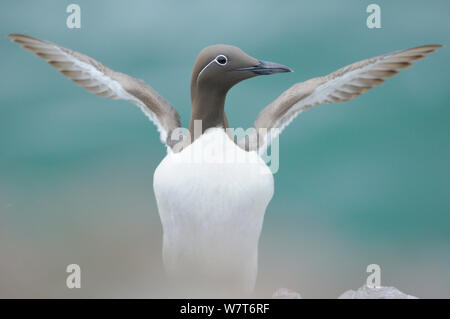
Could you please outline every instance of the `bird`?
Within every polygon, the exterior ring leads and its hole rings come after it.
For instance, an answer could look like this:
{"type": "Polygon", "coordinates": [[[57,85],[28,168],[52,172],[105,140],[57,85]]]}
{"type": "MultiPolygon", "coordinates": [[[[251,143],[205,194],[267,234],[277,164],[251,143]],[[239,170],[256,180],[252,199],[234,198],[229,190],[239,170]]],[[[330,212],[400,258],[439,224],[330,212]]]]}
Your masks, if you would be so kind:
{"type": "Polygon", "coordinates": [[[437,44],[420,46],[370,58],[343,67],[325,76],[319,76],[293,85],[260,111],[250,129],[238,138],[232,134],[225,111],[225,100],[228,92],[237,83],[257,76],[293,72],[288,66],[256,59],[235,46],[222,44],[212,45],[201,50],[195,61],[190,80],[191,106],[191,116],[188,128],[182,128],[179,114],[171,104],[143,81],[123,73],[116,72],[90,57],[50,42],[21,34],[8,34],[12,41],[33,52],[74,82],[89,91],[103,97],[126,100],[138,106],[157,127],[161,141],[166,146],[167,154],[155,170],[153,180],[153,187],[163,232],[162,259],[168,276],[182,293],[212,296],[248,295],[254,292],[258,269],[258,245],[266,209],[274,194],[273,174],[263,155],[284,129],[302,112],[314,106],[344,102],[358,96],[381,83],[442,46],[437,44]]]}

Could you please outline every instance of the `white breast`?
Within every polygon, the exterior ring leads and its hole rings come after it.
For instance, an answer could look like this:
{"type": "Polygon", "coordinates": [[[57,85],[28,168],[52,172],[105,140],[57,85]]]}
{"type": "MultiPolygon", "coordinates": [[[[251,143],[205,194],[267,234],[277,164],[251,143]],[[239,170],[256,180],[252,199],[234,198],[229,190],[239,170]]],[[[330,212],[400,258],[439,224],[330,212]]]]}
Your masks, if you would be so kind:
{"type": "Polygon", "coordinates": [[[273,194],[273,177],[270,170],[257,153],[243,151],[232,142],[222,129],[211,129],[180,153],[169,153],[156,169],[154,176],[154,189],[163,228],[163,259],[168,274],[180,281],[195,281],[196,287],[217,289],[217,285],[248,291],[253,289],[257,271],[257,254],[259,237],[262,227],[265,210],[273,194]]]}

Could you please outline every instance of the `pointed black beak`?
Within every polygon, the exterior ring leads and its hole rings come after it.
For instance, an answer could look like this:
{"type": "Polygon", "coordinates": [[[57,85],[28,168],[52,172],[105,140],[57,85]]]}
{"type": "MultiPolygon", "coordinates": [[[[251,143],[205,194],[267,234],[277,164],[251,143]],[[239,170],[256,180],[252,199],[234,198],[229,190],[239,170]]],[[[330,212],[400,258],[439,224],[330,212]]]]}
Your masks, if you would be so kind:
{"type": "Polygon", "coordinates": [[[272,62],[264,61],[259,60],[259,64],[255,66],[240,68],[236,70],[243,71],[249,71],[254,73],[258,75],[266,75],[278,73],[293,72],[293,70],[288,67],[284,65],[272,62]]]}

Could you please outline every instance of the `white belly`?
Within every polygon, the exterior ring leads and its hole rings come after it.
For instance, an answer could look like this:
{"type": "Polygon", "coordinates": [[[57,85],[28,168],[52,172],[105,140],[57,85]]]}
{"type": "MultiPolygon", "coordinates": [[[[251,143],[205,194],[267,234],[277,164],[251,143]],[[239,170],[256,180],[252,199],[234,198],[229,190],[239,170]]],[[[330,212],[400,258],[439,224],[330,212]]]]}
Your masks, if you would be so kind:
{"type": "Polygon", "coordinates": [[[226,284],[227,288],[250,292],[254,287],[257,271],[258,241],[262,227],[265,210],[273,195],[273,177],[270,170],[256,152],[246,152],[237,147],[225,134],[222,129],[213,129],[204,134],[179,154],[169,153],[154,172],[154,189],[163,229],[163,258],[167,273],[178,281],[188,281],[198,287],[215,289],[226,284]]]}

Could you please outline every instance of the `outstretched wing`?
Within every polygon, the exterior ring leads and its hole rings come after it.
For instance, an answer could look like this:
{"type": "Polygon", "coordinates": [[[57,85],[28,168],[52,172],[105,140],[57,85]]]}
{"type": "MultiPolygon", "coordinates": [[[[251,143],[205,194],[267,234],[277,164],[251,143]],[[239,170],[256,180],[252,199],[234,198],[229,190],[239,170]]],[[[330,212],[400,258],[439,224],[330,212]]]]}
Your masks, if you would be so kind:
{"type": "Polygon", "coordinates": [[[331,103],[339,103],[349,100],[382,83],[384,79],[394,76],[401,69],[409,67],[413,61],[423,59],[425,55],[438,49],[442,45],[425,45],[375,57],[351,64],[336,71],[326,76],[314,78],[304,82],[296,84],[284,92],[277,99],[262,110],[254,123],[253,135],[239,142],[240,146],[247,150],[256,150],[263,153],[274,138],[300,113],[313,106],[331,103]]]}
{"type": "Polygon", "coordinates": [[[100,96],[126,100],[136,104],[157,127],[160,134],[161,141],[171,147],[172,146],[168,137],[173,129],[180,127],[180,120],[177,111],[163,98],[154,90],[143,81],[112,70],[106,67],[97,61],[87,56],[52,43],[21,34],[8,34],[12,41],[19,44],[24,48],[33,52],[38,56],[44,59],[53,67],[85,89],[100,96]]]}

